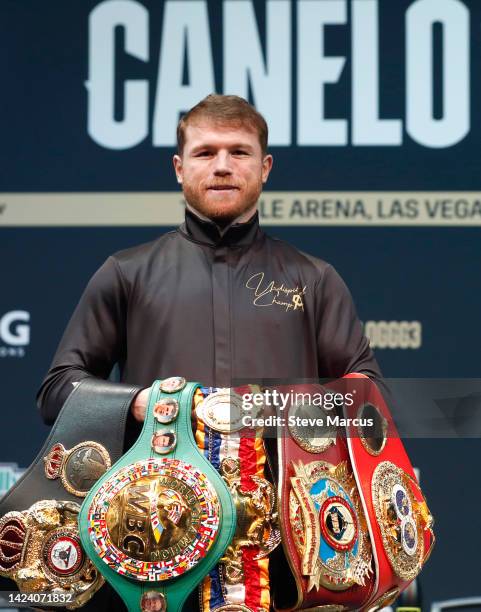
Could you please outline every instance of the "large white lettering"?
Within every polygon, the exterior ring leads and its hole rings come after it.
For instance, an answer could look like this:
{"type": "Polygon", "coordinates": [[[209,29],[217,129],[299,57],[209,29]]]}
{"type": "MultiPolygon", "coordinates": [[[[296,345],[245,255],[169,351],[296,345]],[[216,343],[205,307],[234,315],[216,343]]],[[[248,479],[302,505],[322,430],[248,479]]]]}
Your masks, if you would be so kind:
{"type": "Polygon", "coordinates": [[[28,323],[30,319],[30,314],[26,311],[20,310],[16,310],[5,313],[0,319],[0,339],[12,346],[25,346],[29,344],[30,338],[30,326],[25,324],[20,324],[20,322],[28,323]]]}
{"type": "Polygon", "coordinates": [[[159,146],[173,146],[176,142],[176,127],[180,113],[188,110],[206,95],[215,91],[213,63],[206,1],[192,0],[184,2],[170,0],[165,3],[155,109],[153,123],[153,144],[159,146]],[[188,83],[182,82],[185,67],[188,75],[188,83]],[[188,65],[184,67],[184,58],[188,65]]]}
{"type": "Polygon", "coordinates": [[[378,6],[377,0],[354,0],[352,4],[352,144],[357,145],[400,145],[402,141],[402,124],[400,120],[379,119],[380,92],[379,87],[379,49],[378,6]]]}
{"type": "Polygon", "coordinates": [[[88,91],[88,132],[92,139],[102,146],[114,149],[125,149],[136,145],[148,135],[148,83],[140,80],[127,80],[124,85],[123,119],[115,120],[115,79],[122,78],[115,70],[115,29],[119,27],[124,28],[125,52],[143,61],[148,61],[148,12],[139,2],[131,0],[109,0],[98,5],[92,10],[89,20],[89,79],[86,84],[88,91]]]}
{"type": "Polygon", "coordinates": [[[224,22],[223,26],[224,48],[224,93],[239,95],[247,99],[250,85],[256,108],[264,115],[269,126],[270,143],[277,145],[291,145],[291,68],[290,64],[291,50],[291,2],[284,0],[268,0],[266,7],[266,30],[265,37],[259,34],[252,2],[240,2],[236,0],[228,0],[224,5],[224,22]],[[265,38],[265,58],[264,60],[260,39],[265,38]],[[245,44],[246,39],[250,44],[245,44]]]}
{"type": "Polygon", "coordinates": [[[459,0],[417,0],[408,9],[406,19],[407,30],[406,51],[406,110],[407,114],[406,125],[409,135],[420,144],[431,147],[447,147],[455,144],[465,137],[470,127],[469,78],[469,11],[459,0]],[[433,118],[433,26],[436,22],[442,25],[443,51],[442,57],[443,73],[443,90],[442,95],[443,117],[439,119],[433,118]]]}
{"type": "Polygon", "coordinates": [[[170,147],[176,143],[176,126],[180,115],[210,92],[217,91],[214,74],[219,74],[222,64],[222,91],[251,98],[270,125],[270,146],[291,146],[294,121],[297,134],[295,144],[302,146],[346,146],[349,142],[349,130],[353,146],[398,146],[402,145],[404,122],[408,135],[420,145],[430,147],[449,147],[463,139],[470,130],[470,35],[469,10],[460,0],[414,0],[406,11],[406,65],[394,65],[401,88],[406,80],[405,117],[383,117],[380,75],[379,0],[265,0],[265,25],[260,26],[253,0],[223,0],[222,48],[215,73],[208,11],[215,8],[206,0],[168,0],[160,5],[163,12],[161,38],[158,42],[150,39],[148,10],[137,0],[104,0],[93,9],[89,17],[88,82],[88,134],[101,146],[113,149],[127,149],[140,143],[151,134],[153,146],[170,147]],[[127,78],[123,75],[119,56],[127,54],[142,62],[149,61],[149,48],[160,48],[157,66],[153,66],[151,80],[127,78]],[[340,105],[332,110],[326,102],[331,95],[345,96],[345,69],[349,55],[352,116],[340,105]],[[437,30],[442,44],[442,91],[434,101],[436,71],[433,47],[437,30]],[[339,32],[347,51],[332,51],[325,40],[339,32]],[[293,26],[291,15],[297,9],[296,50],[292,47],[293,26]],[[292,64],[296,57],[297,90],[293,87],[292,64]],[[291,111],[295,99],[296,115],[291,111]],[[156,94],[149,97],[149,88],[156,94]]]}
{"type": "Polygon", "coordinates": [[[331,0],[327,2],[320,0],[299,0],[297,20],[298,56],[297,68],[298,74],[298,114],[297,127],[298,145],[347,145],[347,121],[343,119],[329,119],[325,117],[324,91],[326,84],[336,83],[339,79],[345,64],[345,58],[324,56],[324,30],[326,26],[346,23],[346,0],[331,0]]]}

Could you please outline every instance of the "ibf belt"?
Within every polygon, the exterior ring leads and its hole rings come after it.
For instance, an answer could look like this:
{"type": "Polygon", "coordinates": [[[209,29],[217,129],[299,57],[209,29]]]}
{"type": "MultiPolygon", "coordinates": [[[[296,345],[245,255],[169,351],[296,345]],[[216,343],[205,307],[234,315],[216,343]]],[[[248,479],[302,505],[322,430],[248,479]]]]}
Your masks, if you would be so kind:
{"type": "MultiPolygon", "coordinates": [[[[297,599],[283,609],[308,609],[328,604],[334,610],[360,609],[373,611],[389,605],[419,572],[429,553],[433,540],[431,526],[432,520],[402,444],[396,434],[387,406],[374,383],[362,375],[349,375],[324,387],[317,387],[317,395],[336,394],[344,398],[340,414],[322,409],[318,406],[292,405],[289,414],[293,426],[279,434],[280,488],[280,508],[283,543],[297,587],[297,599]],[[316,432],[294,425],[316,416],[323,425],[316,432]]],[[[296,392],[316,394],[314,386],[296,386],[296,392]]]]}
{"type": "Polygon", "coordinates": [[[143,430],[133,448],[112,467],[91,490],[82,507],[79,524],[82,543],[97,568],[122,597],[130,612],[141,610],[180,610],[187,596],[218,561],[232,538],[235,528],[235,508],[228,490],[221,477],[197,449],[191,429],[191,412],[193,396],[197,386],[178,376],[152,384],[143,430]]]}
{"type": "Polygon", "coordinates": [[[202,612],[220,611],[265,611],[270,609],[269,561],[268,555],[280,542],[274,491],[273,485],[265,478],[266,455],[262,438],[253,431],[242,426],[242,393],[260,391],[249,386],[232,389],[202,388],[195,396],[197,420],[196,438],[199,448],[225,480],[234,500],[237,511],[237,523],[235,535],[220,562],[203,581],[200,591],[200,601],[202,612]]]}

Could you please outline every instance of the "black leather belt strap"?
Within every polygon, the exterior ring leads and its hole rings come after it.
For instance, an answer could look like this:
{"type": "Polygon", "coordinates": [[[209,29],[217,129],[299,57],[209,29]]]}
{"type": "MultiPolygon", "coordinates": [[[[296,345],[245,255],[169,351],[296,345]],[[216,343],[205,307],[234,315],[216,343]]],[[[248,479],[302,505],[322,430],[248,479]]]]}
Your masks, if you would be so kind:
{"type": "Polygon", "coordinates": [[[45,443],[35,459],[25,473],[0,501],[0,517],[9,511],[25,509],[40,499],[71,500],[81,504],[83,499],[66,490],[60,478],[48,479],[45,474],[45,464],[44,459],[55,444],[60,443],[68,450],[85,441],[91,441],[101,445],[108,451],[112,465],[122,455],[126,422],[131,401],[138,392],[140,387],[91,378],[81,380],[67,399],[45,443]]]}

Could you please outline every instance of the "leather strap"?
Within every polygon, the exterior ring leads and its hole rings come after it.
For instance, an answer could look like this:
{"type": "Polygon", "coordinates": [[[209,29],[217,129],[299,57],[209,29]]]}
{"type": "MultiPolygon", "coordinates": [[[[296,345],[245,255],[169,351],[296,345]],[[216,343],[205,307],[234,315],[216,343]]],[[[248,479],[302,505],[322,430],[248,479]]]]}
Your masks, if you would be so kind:
{"type": "Polygon", "coordinates": [[[46,441],[30,466],[22,476],[0,501],[0,516],[12,510],[22,510],[43,499],[69,500],[81,503],[81,498],[65,489],[60,478],[48,479],[45,474],[45,465],[44,458],[55,444],[61,443],[68,451],[81,442],[90,441],[100,444],[107,450],[112,464],[122,455],[126,420],[131,401],[140,388],[136,386],[117,384],[87,377],[80,382],[67,399],[46,441]]]}
{"type": "Polygon", "coordinates": [[[226,486],[216,471],[201,454],[196,447],[191,428],[191,411],[193,395],[198,385],[194,383],[188,383],[178,390],[171,382],[178,379],[173,378],[156,382],[152,385],[143,429],[135,445],[98,481],[84,501],[79,520],[81,541],[96,567],[121,596],[130,612],[141,610],[143,598],[158,598],[169,612],[180,610],[187,596],[218,561],[233,536],[236,522],[233,502],[226,486]],[[160,423],[154,416],[154,408],[164,414],[163,407],[171,401],[177,402],[178,414],[170,423],[160,423]],[[175,528],[182,529],[184,524],[200,526],[196,537],[192,537],[188,527],[177,538],[175,528]],[[202,509],[195,517],[193,507],[202,509]],[[162,391],[170,386],[171,392],[162,391]]]}

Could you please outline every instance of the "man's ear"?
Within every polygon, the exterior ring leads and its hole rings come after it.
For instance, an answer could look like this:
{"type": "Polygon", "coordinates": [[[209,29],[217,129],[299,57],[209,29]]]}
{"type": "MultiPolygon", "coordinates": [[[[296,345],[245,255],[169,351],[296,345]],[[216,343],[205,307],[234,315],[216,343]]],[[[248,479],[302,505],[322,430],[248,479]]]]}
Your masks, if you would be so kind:
{"type": "Polygon", "coordinates": [[[273,164],[273,159],[272,155],[269,154],[264,157],[262,164],[262,183],[266,183],[273,164]]]}
{"type": "Polygon", "coordinates": [[[173,163],[177,181],[181,185],[183,181],[182,168],[182,157],[177,154],[173,156],[173,163]]]}

